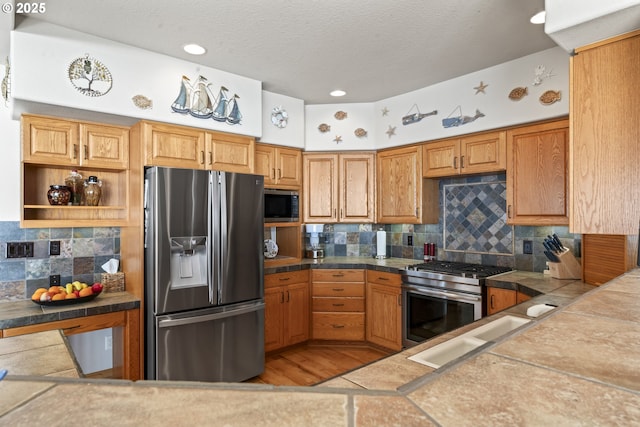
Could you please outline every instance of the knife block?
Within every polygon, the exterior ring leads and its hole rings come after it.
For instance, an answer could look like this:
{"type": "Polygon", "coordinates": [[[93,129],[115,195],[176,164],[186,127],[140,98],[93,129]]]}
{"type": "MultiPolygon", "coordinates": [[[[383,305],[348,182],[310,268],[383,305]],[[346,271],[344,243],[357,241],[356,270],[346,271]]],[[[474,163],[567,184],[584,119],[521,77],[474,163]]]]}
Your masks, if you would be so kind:
{"type": "Polygon", "coordinates": [[[582,279],[582,269],[581,265],[572,254],[570,250],[567,250],[561,253],[554,253],[559,258],[560,262],[548,262],[551,277],[558,279],[582,279]]]}

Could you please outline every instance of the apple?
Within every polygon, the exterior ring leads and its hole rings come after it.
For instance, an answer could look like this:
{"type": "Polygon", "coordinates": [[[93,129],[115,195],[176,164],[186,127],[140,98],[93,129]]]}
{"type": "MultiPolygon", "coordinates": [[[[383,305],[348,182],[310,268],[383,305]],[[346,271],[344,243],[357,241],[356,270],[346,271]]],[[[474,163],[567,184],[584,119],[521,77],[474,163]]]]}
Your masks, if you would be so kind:
{"type": "Polygon", "coordinates": [[[74,290],[73,293],[77,296],[75,297],[79,297],[79,290],[74,290]]]}
{"type": "Polygon", "coordinates": [[[91,287],[93,292],[95,293],[99,293],[102,291],[103,287],[104,286],[100,283],[94,283],[91,287]]]}

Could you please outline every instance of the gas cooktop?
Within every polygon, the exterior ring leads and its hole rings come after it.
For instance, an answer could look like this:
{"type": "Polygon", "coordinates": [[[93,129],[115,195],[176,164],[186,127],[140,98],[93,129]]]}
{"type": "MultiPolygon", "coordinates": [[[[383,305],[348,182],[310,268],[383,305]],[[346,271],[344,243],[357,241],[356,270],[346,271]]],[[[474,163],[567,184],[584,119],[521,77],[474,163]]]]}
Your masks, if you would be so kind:
{"type": "Polygon", "coordinates": [[[469,277],[478,278],[483,278],[507,272],[512,271],[511,267],[493,266],[457,262],[439,261],[432,261],[408,266],[407,265],[406,270],[417,272],[427,272],[442,273],[451,276],[469,277]]]}

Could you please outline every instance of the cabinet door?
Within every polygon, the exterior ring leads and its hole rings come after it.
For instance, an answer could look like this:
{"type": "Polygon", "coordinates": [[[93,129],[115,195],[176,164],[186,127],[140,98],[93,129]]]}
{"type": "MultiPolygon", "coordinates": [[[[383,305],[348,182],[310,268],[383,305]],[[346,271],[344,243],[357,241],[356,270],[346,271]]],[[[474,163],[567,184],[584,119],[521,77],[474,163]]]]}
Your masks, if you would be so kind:
{"type": "Polygon", "coordinates": [[[576,50],[576,55],[570,58],[570,113],[572,134],[571,191],[571,218],[570,231],[574,233],[593,234],[615,234],[632,235],[637,234],[640,220],[640,187],[638,183],[638,166],[640,162],[640,151],[638,147],[640,139],[640,103],[635,93],[640,84],[640,32],[636,32],[616,38],[612,41],[576,50]]]}
{"type": "Polygon", "coordinates": [[[74,122],[34,116],[22,115],[22,135],[23,161],[50,164],[68,165],[75,164],[79,164],[79,149],[78,124],[74,122]]]}
{"type": "Polygon", "coordinates": [[[85,166],[108,168],[127,168],[129,163],[129,130],[126,128],[91,124],[80,124],[81,164],[85,166]]]}
{"type": "Polygon", "coordinates": [[[447,140],[429,143],[423,145],[423,177],[440,177],[456,175],[460,173],[460,166],[459,162],[460,150],[460,146],[459,139],[451,139],[447,140]]]}
{"type": "Polygon", "coordinates": [[[565,225],[569,223],[567,202],[568,182],[567,178],[569,147],[569,132],[567,119],[561,121],[518,128],[507,132],[508,147],[507,200],[507,220],[508,224],[533,225],[565,225]]]}
{"type": "Polygon", "coordinates": [[[484,173],[502,171],[506,169],[506,132],[492,132],[463,138],[460,141],[460,173],[467,174],[484,173]]]}
{"type": "Polygon", "coordinates": [[[302,154],[301,150],[296,149],[278,148],[276,150],[276,176],[278,185],[285,186],[300,186],[302,183],[302,154]]]}
{"type": "Polygon", "coordinates": [[[399,286],[396,287],[371,283],[367,283],[366,308],[366,339],[370,342],[394,350],[400,350],[402,347],[402,339],[401,326],[402,320],[401,297],[401,290],[399,286]]]}
{"type": "Polygon", "coordinates": [[[253,138],[244,136],[218,133],[206,133],[207,159],[207,169],[241,173],[253,173],[255,143],[253,138]]]}
{"type": "Polygon", "coordinates": [[[272,185],[276,183],[276,174],[275,151],[273,147],[256,144],[255,147],[254,174],[264,175],[264,185],[272,185]]]}
{"type": "Polygon", "coordinates": [[[284,309],[285,305],[284,296],[284,287],[273,287],[271,288],[265,288],[264,294],[265,308],[265,351],[275,350],[284,346],[284,309]]]}
{"type": "Polygon", "coordinates": [[[291,345],[309,340],[309,287],[308,283],[291,284],[287,288],[285,298],[287,310],[285,321],[286,329],[285,345],[291,345]]]}
{"type": "Polygon", "coordinates": [[[320,223],[331,222],[336,222],[338,218],[338,194],[337,155],[329,154],[312,154],[304,156],[304,190],[303,194],[304,206],[303,222],[316,222],[320,223]]]}
{"type": "Polygon", "coordinates": [[[205,153],[205,133],[198,130],[154,123],[144,123],[142,127],[142,136],[145,146],[145,164],[151,166],[161,166],[200,169],[205,167],[204,161],[205,153]]]}
{"type": "MultiPolygon", "coordinates": [[[[377,223],[421,223],[422,193],[421,159],[419,147],[409,147],[378,153],[377,158],[376,176],[377,184],[377,223]]],[[[437,198],[436,200],[436,213],[437,211],[437,198]]]]}
{"type": "Polygon", "coordinates": [[[514,290],[504,289],[491,287],[487,287],[487,316],[503,310],[507,308],[511,307],[517,304],[517,292],[514,290]]]}
{"type": "Polygon", "coordinates": [[[375,218],[374,213],[374,167],[375,163],[373,154],[341,154],[339,158],[340,165],[339,169],[340,185],[340,205],[339,222],[355,222],[359,223],[368,222],[373,222],[375,218]]]}

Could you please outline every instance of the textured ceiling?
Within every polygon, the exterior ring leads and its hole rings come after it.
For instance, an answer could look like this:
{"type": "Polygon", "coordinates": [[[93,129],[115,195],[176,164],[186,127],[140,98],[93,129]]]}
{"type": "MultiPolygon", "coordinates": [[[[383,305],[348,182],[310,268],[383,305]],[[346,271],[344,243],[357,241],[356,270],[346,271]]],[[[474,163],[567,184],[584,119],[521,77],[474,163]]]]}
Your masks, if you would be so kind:
{"type": "Polygon", "coordinates": [[[544,7],[544,0],[297,0],[240,0],[234,1],[176,0],[47,0],[45,14],[29,16],[83,32],[168,55],[262,81],[265,90],[302,99],[308,104],[375,101],[401,94],[553,47],[555,43],[544,33],[544,26],[529,24],[529,17],[544,7]],[[206,55],[196,57],[185,54],[181,46],[192,41],[208,48],[206,55]],[[347,90],[347,97],[331,98],[327,92],[337,88],[347,90]]]}

